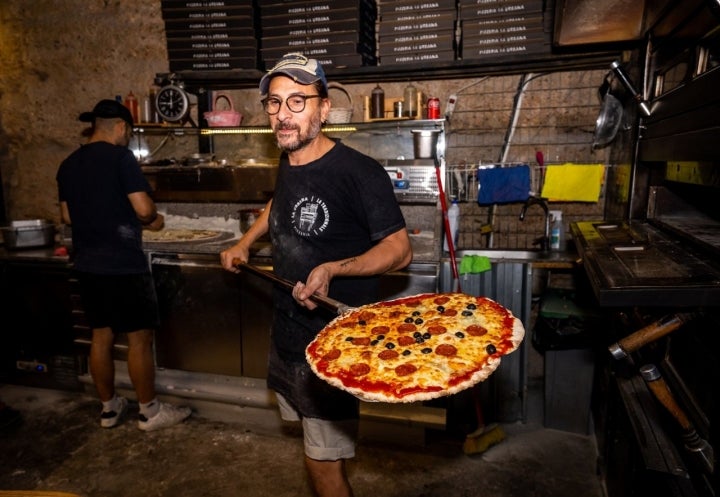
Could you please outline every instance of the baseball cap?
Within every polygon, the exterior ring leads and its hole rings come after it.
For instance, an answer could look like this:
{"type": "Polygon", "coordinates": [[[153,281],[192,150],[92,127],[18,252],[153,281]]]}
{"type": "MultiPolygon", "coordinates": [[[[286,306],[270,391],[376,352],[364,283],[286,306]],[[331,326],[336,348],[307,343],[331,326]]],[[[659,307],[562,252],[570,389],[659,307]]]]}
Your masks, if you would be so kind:
{"type": "Polygon", "coordinates": [[[127,122],[130,126],[134,126],[132,115],[127,107],[117,101],[108,99],[104,99],[97,103],[91,112],[85,112],[79,115],[79,120],[85,122],[94,122],[96,118],[120,118],[127,122]]]}
{"type": "Polygon", "coordinates": [[[327,92],[327,82],[326,77],[321,65],[314,59],[309,59],[300,53],[289,53],[285,55],[261,78],[259,86],[261,94],[265,95],[268,93],[270,81],[273,77],[281,74],[289,77],[300,84],[309,85],[321,81],[327,92]]]}

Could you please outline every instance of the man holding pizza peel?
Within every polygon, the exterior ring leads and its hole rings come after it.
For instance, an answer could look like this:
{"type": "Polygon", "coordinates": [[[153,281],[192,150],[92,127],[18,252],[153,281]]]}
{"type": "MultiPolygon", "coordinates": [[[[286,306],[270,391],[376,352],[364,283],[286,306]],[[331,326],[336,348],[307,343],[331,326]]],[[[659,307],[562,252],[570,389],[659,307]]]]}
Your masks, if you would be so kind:
{"type": "Polygon", "coordinates": [[[263,110],[267,113],[281,154],[274,196],[258,219],[234,246],[222,252],[220,258],[224,269],[237,272],[237,261],[248,262],[250,246],[261,236],[269,232],[273,247],[273,267],[277,276],[296,283],[291,292],[277,286],[273,290],[274,313],[267,385],[276,392],[281,416],[285,421],[302,421],[306,466],[313,489],[319,497],[351,497],[352,491],[345,470],[344,460],[354,457],[359,407],[357,398],[328,384],[313,373],[305,359],[305,347],[336,316],[318,307],[309,297],[314,294],[330,297],[351,306],[358,306],[376,301],[378,297],[378,275],[403,268],[411,262],[412,251],[403,216],[384,168],[375,160],[323,134],[322,127],[331,108],[325,74],[319,63],[300,54],[287,54],[260,80],[263,110]]]}

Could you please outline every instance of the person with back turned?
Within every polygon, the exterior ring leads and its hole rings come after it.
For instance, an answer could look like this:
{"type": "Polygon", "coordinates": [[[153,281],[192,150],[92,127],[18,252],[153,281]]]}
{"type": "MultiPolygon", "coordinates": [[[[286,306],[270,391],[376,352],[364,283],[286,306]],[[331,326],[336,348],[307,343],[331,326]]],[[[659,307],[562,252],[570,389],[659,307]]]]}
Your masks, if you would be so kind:
{"type": "Polygon", "coordinates": [[[161,402],[156,398],[153,353],[153,334],[158,325],[158,304],[148,262],[142,248],[142,229],[161,230],[165,221],[150,196],[151,189],[128,145],[132,134],[133,120],[129,110],[114,100],[101,100],[92,111],[80,114],[80,120],[92,123],[89,141],[71,154],[61,163],[56,176],[62,221],[72,227],[72,250],[73,274],[77,278],[84,309],[92,330],[89,369],[102,404],[100,426],[111,429],[120,422],[127,410],[128,400],[115,394],[113,347],[116,333],[127,334],[128,349],[127,368],[139,405],[138,428],[149,431],[175,425],[192,414],[189,407],[177,407],[161,402]]]}
{"type": "Polygon", "coordinates": [[[331,108],[325,74],[319,63],[300,54],[287,54],[260,80],[263,108],[267,114],[278,146],[282,150],[274,195],[258,219],[233,247],[221,253],[221,263],[226,270],[238,271],[233,260],[248,261],[251,244],[268,231],[271,236],[274,274],[296,283],[291,292],[276,285],[273,295],[274,316],[272,326],[267,385],[276,392],[282,420],[302,422],[306,468],[314,491],[321,497],[345,497],[353,495],[345,467],[345,460],[354,457],[360,403],[351,395],[327,384],[313,373],[305,359],[305,347],[334,316],[317,306],[310,298],[313,294],[329,296],[354,307],[377,301],[379,274],[408,266],[412,253],[403,215],[395,198],[389,176],[377,161],[326,136],[321,130],[331,108]]]}

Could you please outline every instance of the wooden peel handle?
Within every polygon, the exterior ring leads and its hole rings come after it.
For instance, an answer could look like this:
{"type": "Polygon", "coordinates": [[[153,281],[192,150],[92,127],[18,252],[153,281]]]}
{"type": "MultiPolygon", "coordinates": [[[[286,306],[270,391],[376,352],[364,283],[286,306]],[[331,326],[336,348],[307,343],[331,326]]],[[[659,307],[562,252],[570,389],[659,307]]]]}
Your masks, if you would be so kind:
{"type": "Polygon", "coordinates": [[[620,340],[609,348],[611,352],[616,358],[623,357],[656,340],[672,332],[680,327],[692,317],[692,313],[680,313],[664,317],[620,340]]]}
{"type": "MultiPolygon", "coordinates": [[[[295,285],[290,281],[280,277],[269,271],[264,270],[244,262],[238,258],[234,258],[232,262],[233,266],[241,270],[245,270],[265,279],[279,284],[289,290],[293,289],[295,285]]],[[[326,296],[314,294],[309,297],[318,305],[337,314],[342,314],[349,309],[348,305],[326,296]]]]}
{"type": "Polygon", "coordinates": [[[640,371],[648,386],[658,400],[678,422],[684,430],[689,430],[693,428],[691,423],[684,411],[678,404],[664,379],[657,368],[654,364],[649,364],[641,367],[640,371]]]}

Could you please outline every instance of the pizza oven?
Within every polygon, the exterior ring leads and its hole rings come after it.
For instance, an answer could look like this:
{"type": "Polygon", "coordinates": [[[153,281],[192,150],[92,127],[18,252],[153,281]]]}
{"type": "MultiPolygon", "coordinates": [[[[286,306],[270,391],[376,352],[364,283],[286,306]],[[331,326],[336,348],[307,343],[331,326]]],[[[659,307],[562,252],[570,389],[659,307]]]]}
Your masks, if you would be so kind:
{"type": "Polygon", "coordinates": [[[622,65],[644,91],[640,98],[649,106],[650,116],[640,111],[636,97],[625,98],[626,123],[635,123],[614,142],[611,154],[616,157],[607,177],[606,219],[572,224],[572,233],[595,297],[610,320],[604,370],[598,379],[595,422],[609,496],[653,495],[660,496],[712,496],[718,494],[718,470],[714,462],[720,446],[717,398],[720,320],[720,155],[717,116],[720,111],[720,65],[719,11],[715,2],[700,0],[689,2],[676,2],[649,14],[647,54],[622,65]]]}

